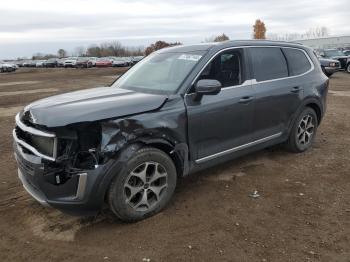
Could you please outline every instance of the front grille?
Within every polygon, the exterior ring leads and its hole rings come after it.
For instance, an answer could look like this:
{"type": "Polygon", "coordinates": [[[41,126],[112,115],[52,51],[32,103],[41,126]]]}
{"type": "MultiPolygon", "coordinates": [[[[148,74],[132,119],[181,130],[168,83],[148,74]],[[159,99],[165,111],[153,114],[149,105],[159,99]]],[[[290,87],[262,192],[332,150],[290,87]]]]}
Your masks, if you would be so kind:
{"type": "Polygon", "coordinates": [[[16,117],[16,126],[13,132],[13,136],[15,141],[26,153],[30,153],[49,160],[54,161],[56,157],[57,145],[57,137],[52,133],[46,132],[32,127],[24,124],[20,118],[18,114],[16,117]]]}
{"type": "Polygon", "coordinates": [[[54,156],[53,149],[54,151],[54,139],[55,138],[38,136],[25,131],[20,128],[21,127],[16,126],[15,131],[17,135],[17,137],[36,149],[37,150],[42,154],[52,157],[54,156]]]}
{"type": "Polygon", "coordinates": [[[33,176],[34,176],[35,168],[32,163],[26,160],[23,157],[22,158],[20,153],[17,153],[16,155],[16,159],[19,167],[23,172],[24,173],[29,174],[33,176]]]}

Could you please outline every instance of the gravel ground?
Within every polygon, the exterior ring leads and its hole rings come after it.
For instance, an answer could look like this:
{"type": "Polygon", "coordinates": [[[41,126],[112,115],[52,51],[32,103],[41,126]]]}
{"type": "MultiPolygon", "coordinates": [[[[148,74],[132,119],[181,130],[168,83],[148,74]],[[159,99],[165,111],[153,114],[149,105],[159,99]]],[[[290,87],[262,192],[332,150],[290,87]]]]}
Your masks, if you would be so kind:
{"type": "Polygon", "coordinates": [[[319,129],[315,143],[312,149],[302,154],[291,154],[277,146],[235,160],[180,180],[174,199],[163,212],[149,219],[133,224],[124,224],[115,220],[109,211],[105,211],[93,218],[70,217],[50,208],[42,207],[29,197],[18,181],[12,150],[11,130],[14,124],[14,115],[23,105],[43,97],[72,90],[101,86],[111,83],[124,69],[79,69],[21,69],[15,73],[0,74],[0,261],[189,261],[333,261],[350,262],[350,74],[339,72],[331,78],[327,113],[319,129]],[[256,189],[258,197],[254,198],[250,196],[256,189]]]}

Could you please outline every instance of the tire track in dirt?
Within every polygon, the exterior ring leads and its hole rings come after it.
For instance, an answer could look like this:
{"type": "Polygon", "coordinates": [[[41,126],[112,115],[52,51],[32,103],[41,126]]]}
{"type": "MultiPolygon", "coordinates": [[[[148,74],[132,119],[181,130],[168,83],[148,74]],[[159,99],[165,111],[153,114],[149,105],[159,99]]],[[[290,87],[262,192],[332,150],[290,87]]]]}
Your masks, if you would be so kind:
{"type": "Polygon", "coordinates": [[[44,93],[57,92],[60,90],[56,88],[46,88],[44,89],[35,89],[31,90],[15,91],[0,92],[0,97],[7,96],[13,96],[29,94],[44,93]]]}

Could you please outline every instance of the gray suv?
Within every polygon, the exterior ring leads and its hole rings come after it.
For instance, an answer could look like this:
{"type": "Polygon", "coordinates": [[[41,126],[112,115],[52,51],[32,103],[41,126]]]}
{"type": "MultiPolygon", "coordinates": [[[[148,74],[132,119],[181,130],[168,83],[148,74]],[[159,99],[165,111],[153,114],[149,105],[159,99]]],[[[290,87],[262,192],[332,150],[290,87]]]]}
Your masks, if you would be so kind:
{"type": "Polygon", "coordinates": [[[14,149],[18,165],[18,174],[26,190],[39,202],[72,214],[95,214],[106,204],[117,217],[125,221],[136,221],[156,214],[169,203],[179,178],[243,155],[283,142],[288,150],[298,153],[303,152],[311,147],[326,109],[326,99],[329,81],[322,71],[316,56],[311,49],[302,45],[283,42],[259,41],[228,41],[217,44],[205,44],[168,48],[152,53],[130,69],[111,86],[73,92],[43,99],[29,105],[16,116],[16,126],[13,131],[14,149]]]}

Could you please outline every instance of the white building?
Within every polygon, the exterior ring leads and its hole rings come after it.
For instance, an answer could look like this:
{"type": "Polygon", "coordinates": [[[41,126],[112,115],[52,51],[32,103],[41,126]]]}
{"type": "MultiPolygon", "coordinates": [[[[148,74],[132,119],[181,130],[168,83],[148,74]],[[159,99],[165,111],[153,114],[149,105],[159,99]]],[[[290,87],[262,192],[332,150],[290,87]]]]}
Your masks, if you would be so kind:
{"type": "Polygon", "coordinates": [[[345,48],[350,49],[350,35],[346,36],[342,36],[326,37],[322,38],[308,39],[296,40],[293,42],[297,42],[305,45],[315,49],[322,49],[341,48],[345,48]]]}

